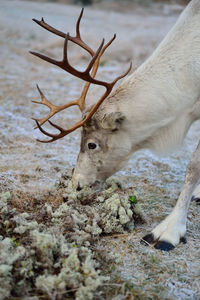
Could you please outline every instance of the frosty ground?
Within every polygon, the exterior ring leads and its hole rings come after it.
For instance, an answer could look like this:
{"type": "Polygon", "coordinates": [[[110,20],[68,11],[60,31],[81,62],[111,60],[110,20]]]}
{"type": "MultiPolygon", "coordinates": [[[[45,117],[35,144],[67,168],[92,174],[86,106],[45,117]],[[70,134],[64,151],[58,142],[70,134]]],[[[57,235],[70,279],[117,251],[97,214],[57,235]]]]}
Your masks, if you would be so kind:
{"type": "MultiPolygon", "coordinates": [[[[55,200],[55,186],[63,172],[71,170],[75,165],[80,143],[80,132],[75,132],[64,139],[48,145],[36,142],[36,138],[42,138],[41,134],[33,129],[34,123],[30,118],[43,116],[46,112],[45,108],[33,104],[30,100],[38,100],[39,96],[36,87],[37,82],[50,101],[59,104],[74,99],[80,94],[82,83],[54,67],[31,56],[27,51],[34,50],[58,58],[62,55],[63,40],[47,32],[31,21],[31,19],[44,17],[46,21],[62,31],[74,33],[75,23],[81,7],[58,4],[22,1],[6,1],[2,0],[0,14],[0,99],[1,103],[0,114],[1,125],[0,138],[0,193],[10,192],[16,201],[15,205],[20,212],[26,212],[33,203],[32,199],[55,200]],[[20,200],[27,203],[20,206],[20,200]]],[[[99,261],[102,276],[110,276],[110,280],[103,282],[94,295],[94,299],[200,299],[200,269],[198,264],[200,256],[198,248],[199,240],[199,207],[193,202],[190,207],[188,218],[187,245],[180,244],[173,252],[164,253],[140,244],[141,237],[167,215],[174,205],[183,184],[185,169],[192,153],[198,142],[200,125],[197,121],[190,130],[181,149],[164,158],[160,158],[147,151],[141,151],[133,155],[127,167],[116,175],[122,181],[123,193],[136,196],[147,223],[137,225],[131,232],[121,234],[101,235],[92,246],[95,258],[99,261]],[[109,262],[103,263],[101,253],[106,253],[109,262]]],[[[164,5],[156,5],[149,7],[132,6],[123,8],[123,12],[119,12],[119,7],[98,4],[92,8],[86,8],[82,22],[81,31],[86,41],[96,49],[104,36],[107,41],[117,32],[117,39],[102,60],[98,74],[99,78],[110,80],[127,68],[129,61],[132,61],[135,70],[152,52],[174,23],[183,7],[164,5]]],[[[70,112],[64,112],[53,119],[64,128],[79,118],[81,114],[75,109],[70,109],[70,112]]],[[[86,67],[88,56],[76,47],[71,47],[70,61],[76,66],[86,67]]],[[[93,102],[101,90],[95,88],[89,95],[89,103],[93,102]]]]}

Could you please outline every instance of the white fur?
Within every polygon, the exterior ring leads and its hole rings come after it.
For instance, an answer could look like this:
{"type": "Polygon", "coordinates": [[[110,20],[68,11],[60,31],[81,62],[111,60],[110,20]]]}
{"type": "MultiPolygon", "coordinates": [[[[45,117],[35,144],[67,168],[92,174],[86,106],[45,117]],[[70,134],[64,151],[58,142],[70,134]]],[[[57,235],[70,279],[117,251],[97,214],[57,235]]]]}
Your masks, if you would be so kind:
{"type": "Polygon", "coordinates": [[[198,185],[194,191],[193,194],[193,198],[196,199],[200,199],[200,185],[198,185]]]}
{"type": "MultiPolygon", "coordinates": [[[[95,114],[93,118],[98,124],[103,123],[104,126],[99,126],[96,131],[91,129],[91,133],[82,136],[87,144],[87,138],[100,145],[105,145],[92,152],[86,148],[80,152],[73,177],[73,182],[81,186],[87,184],[97,181],[102,181],[121,168],[130,157],[134,151],[145,148],[148,148],[158,153],[165,153],[175,148],[181,144],[189,128],[194,121],[200,118],[200,0],[192,0],[183,12],[175,25],[151,56],[111,94],[101,106],[95,114]],[[112,133],[108,129],[106,132],[107,125],[105,121],[112,115],[112,124],[116,123],[114,117],[116,112],[116,118],[119,111],[124,117],[124,121],[120,123],[119,130],[112,133]]],[[[153,233],[156,238],[169,241],[175,246],[179,241],[180,237],[184,235],[186,230],[186,217],[192,190],[198,180],[195,176],[192,185],[187,183],[187,179],[174,211],[159,225],[154,229],[153,233]],[[186,203],[184,206],[180,203],[186,203]]],[[[194,172],[189,168],[188,174],[194,172]]]]}
{"type": "Polygon", "coordinates": [[[187,213],[191,199],[192,192],[199,181],[200,177],[200,142],[192,157],[190,162],[187,167],[184,186],[175,207],[170,215],[155,228],[152,232],[155,240],[158,240],[170,242],[175,247],[179,242],[181,237],[184,237],[186,230],[187,213]]]}
{"type": "Polygon", "coordinates": [[[184,236],[186,232],[186,220],[185,211],[177,209],[174,209],[172,213],[157,226],[155,228],[152,232],[154,236],[155,240],[160,240],[169,242],[173,245],[175,246],[179,243],[180,239],[180,238],[184,236]]]}
{"type": "Polygon", "coordinates": [[[184,11],[175,25],[149,59],[128,78],[124,82],[120,88],[125,88],[127,92],[123,99],[123,103],[120,107],[128,119],[127,126],[131,130],[130,134],[134,145],[140,143],[140,148],[147,147],[161,153],[174,148],[181,143],[190,126],[196,119],[200,118],[200,107],[199,103],[200,95],[200,7],[200,1],[193,0],[184,11]]]}

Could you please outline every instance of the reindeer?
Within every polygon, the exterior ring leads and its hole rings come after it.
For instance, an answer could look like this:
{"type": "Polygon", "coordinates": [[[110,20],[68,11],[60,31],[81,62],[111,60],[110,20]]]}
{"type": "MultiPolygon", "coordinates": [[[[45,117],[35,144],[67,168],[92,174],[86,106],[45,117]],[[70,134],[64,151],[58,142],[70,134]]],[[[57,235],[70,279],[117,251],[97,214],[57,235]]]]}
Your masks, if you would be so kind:
{"type": "MultiPolygon", "coordinates": [[[[82,93],[79,99],[70,102],[61,106],[57,106],[48,101],[40,89],[41,101],[37,102],[46,106],[50,109],[49,115],[41,119],[35,119],[37,126],[41,132],[51,138],[41,142],[52,142],[61,138],[82,126],[80,151],[72,178],[75,187],[79,190],[86,185],[95,187],[124,166],[135,151],[146,148],[161,154],[167,150],[171,150],[181,144],[188,130],[193,122],[200,118],[200,0],[192,0],[183,12],[174,26],[151,56],[134,72],[124,80],[120,86],[113,90],[115,83],[127,75],[131,68],[131,64],[126,72],[109,83],[95,79],[101,57],[107,48],[114,40],[116,35],[104,46],[104,39],[96,52],[95,52],[82,40],[79,27],[83,9],[76,24],[76,36],[72,37],[70,33],[66,34],[48,25],[42,17],[41,21],[33,19],[39,25],[53,33],[65,39],[63,58],[60,62],[36,52],[30,52],[42,59],[59,67],[86,82],[82,93]],[[55,124],[49,120],[54,114],[76,104],[82,112],[82,119],[69,129],[65,129],[55,124]],[[85,71],[81,72],[72,67],[68,61],[67,50],[69,40],[87,51],[91,56],[91,60],[85,71]],[[91,83],[97,85],[105,87],[105,92],[96,103],[89,109],[85,107],[86,96],[91,83]],[[59,134],[51,134],[41,127],[47,120],[54,127],[59,130],[59,134]]],[[[155,248],[163,250],[172,250],[180,241],[185,242],[187,213],[192,194],[200,179],[200,143],[187,167],[183,189],[173,210],[170,215],[142,239],[148,243],[155,243],[155,248]]]]}

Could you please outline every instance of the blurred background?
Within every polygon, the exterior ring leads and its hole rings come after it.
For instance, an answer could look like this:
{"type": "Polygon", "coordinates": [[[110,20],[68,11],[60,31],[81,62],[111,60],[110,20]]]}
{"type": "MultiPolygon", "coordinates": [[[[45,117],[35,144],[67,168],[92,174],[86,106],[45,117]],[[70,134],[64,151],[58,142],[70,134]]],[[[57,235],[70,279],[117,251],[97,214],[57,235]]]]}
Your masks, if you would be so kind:
{"type": "Polygon", "coordinates": [[[94,5],[100,5],[108,7],[108,6],[113,8],[115,7],[116,9],[119,5],[124,7],[128,5],[129,7],[134,5],[149,6],[150,6],[155,3],[164,4],[174,4],[185,5],[189,3],[189,0],[28,0],[26,1],[39,2],[52,2],[67,4],[72,4],[85,6],[94,5]]]}
{"type": "Polygon", "coordinates": [[[153,3],[167,3],[171,4],[175,3],[180,4],[186,4],[190,1],[188,0],[29,0],[27,1],[42,2],[58,2],[68,4],[75,4],[88,5],[92,5],[98,3],[118,3],[122,5],[123,3],[123,5],[128,3],[129,4],[149,5],[153,3]]]}

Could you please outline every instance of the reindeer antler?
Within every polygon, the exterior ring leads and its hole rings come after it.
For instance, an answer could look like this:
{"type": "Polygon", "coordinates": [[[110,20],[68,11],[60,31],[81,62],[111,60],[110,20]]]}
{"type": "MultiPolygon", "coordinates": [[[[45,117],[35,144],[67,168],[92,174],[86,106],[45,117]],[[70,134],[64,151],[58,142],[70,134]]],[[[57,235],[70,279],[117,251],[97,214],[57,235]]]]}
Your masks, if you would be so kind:
{"type": "Polygon", "coordinates": [[[44,95],[38,86],[37,87],[41,97],[42,102],[34,101],[32,102],[42,104],[50,108],[50,113],[45,118],[39,119],[35,119],[37,126],[41,132],[53,139],[45,141],[38,140],[38,141],[47,143],[52,142],[63,137],[78,128],[84,125],[93,115],[101,104],[110,93],[113,87],[118,80],[126,76],[132,67],[131,63],[128,70],[122,75],[118,77],[110,83],[94,79],[98,69],[100,60],[101,57],[107,48],[113,41],[116,37],[116,34],[103,48],[104,39],[99,47],[95,53],[81,38],[79,27],[81,18],[83,14],[83,9],[82,9],[76,25],[76,37],[71,37],[68,33],[66,34],[56,29],[45,23],[43,17],[41,21],[33,19],[39,25],[55,34],[65,38],[63,53],[63,59],[60,61],[55,60],[44,55],[31,51],[30,53],[46,61],[58,66],[73,75],[86,81],[83,91],[79,99],[75,100],[63,105],[59,106],[54,105],[46,99],[44,95]],[[50,118],[58,112],[67,108],[71,106],[75,105],[79,106],[80,110],[83,111],[85,107],[85,100],[89,87],[91,83],[106,87],[106,91],[103,95],[93,107],[87,116],[81,121],[77,123],[72,127],[66,130],[59,126],[49,121],[50,118]],[[67,52],[68,40],[72,41],[83,48],[91,54],[92,58],[86,70],[82,72],[77,70],[71,66],[68,60],[67,52]],[[49,133],[40,126],[47,121],[54,127],[61,132],[58,134],[53,134],[49,133]],[[89,74],[92,69],[91,75],[89,74]]]}
{"type": "MultiPolygon", "coordinates": [[[[82,9],[76,24],[76,36],[74,37],[69,36],[69,40],[77,44],[83,48],[91,54],[92,57],[94,55],[94,51],[81,39],[80,30],[80,22],[83,15],[84,9],[83,7],[82,9]]],[[[32,19],[32,20],[45,29],[59,36],[64,38],[66,37],[66,33],[63,32],[56,29],[45,22],[43,18],[42,17],[41,21],[34,19],[32,19]]]]}

